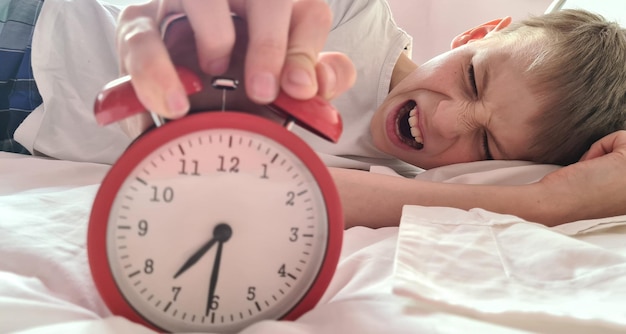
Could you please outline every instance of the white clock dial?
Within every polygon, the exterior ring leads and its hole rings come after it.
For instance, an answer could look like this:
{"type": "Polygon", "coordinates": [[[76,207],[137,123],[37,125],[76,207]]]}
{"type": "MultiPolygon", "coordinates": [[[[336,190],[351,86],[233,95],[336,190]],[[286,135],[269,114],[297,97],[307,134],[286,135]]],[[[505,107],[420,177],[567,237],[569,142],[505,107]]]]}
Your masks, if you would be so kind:
{"type": "Polygon", "coordinates": [[[328,231],[328,218],[322,193],[312,173],[295,154],[276,141],[248,130],[216,128],[192,132],[165,143],[142,159],[123,182],[113,202],[107,226],[107,256],[116,284],[130,305],[149,322],[160,328],[172,331],[213,331],[218,332],[238,330],[260,319],[279,318],[288,312],[307,292],[319,271],[325,256],[328,231]]]}

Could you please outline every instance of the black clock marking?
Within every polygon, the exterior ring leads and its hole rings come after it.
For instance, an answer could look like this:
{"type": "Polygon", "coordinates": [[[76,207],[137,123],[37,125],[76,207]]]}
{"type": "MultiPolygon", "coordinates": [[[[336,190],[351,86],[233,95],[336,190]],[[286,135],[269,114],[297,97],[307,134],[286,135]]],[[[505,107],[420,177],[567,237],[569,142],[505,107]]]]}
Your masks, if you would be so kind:
{"type": "Polygon", "coordinates": [[[186,154],[182,146],[183,145],[178,144],[178,147],[180,151],[183,156],[186,154]]]}
{"type": "Polygon", "coordinates": [[[130,230],[131,228],[131,226],[125,225],[118,225],[118,229],[125,230],[130,230]]]}
{"type": "Polygon", "coordinates": [[[163,311],[166,312],[168,311],[172,304],[171,300],[165,307],[163,311]]]}
{"type": "Polygon", "coordinates": [[[271,160],[272,165],[275,161],[276,161],[279,156],[279,155],[280,154],[276,153],[271,160]]]}

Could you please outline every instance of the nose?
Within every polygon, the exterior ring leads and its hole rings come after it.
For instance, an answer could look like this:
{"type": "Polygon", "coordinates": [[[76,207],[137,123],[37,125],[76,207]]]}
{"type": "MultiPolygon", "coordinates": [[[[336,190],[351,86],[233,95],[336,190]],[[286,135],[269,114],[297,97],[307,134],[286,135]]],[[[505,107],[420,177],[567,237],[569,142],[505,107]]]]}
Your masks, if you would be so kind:
{"type": "Polygon", "coordinates": [[[448,163],[457,163],[475,161],[481,159],[479,153],[480,141],[482,137],[482,128],[471,113],[467,106],[464,106],[447,99],[442,99],[438,104],[428,123],[429,127],[431,143],[434,142],[439,149],[440,153],[449,159],[448,163]]]}
{"type": "Polygon", "coordinates": [[[473,137],[479,127],[467,106],[459,105],[460,104],[449,99],[442,99],[439,102],[430,120],[431,131],[439,137],[443,139],[453,140],[462,137],[469,136],[473,137]]]}

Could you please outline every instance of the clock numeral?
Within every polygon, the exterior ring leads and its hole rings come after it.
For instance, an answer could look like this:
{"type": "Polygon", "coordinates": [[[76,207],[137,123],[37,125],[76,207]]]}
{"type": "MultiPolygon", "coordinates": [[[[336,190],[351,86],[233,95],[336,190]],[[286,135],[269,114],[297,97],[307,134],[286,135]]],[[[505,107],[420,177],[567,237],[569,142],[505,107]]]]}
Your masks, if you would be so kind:
{"type": "Polygon", "coordinates": [[[298,240],[298,236],[299,228],[295,227],[292,227],[291,230],[291,234],[288,241],[295,242],[298,240]]]}
{"type": "Polygon", "coordinates": [[[286,277],[286,267],[284,263],[280,268],[279,267],[278,273],[280,277],[286,277]]]}
{"type": "Polygon", "coordinates": [[[220,299],[218,295],[214,295],[212,300],[211,301],[210,306],[210,310],[216,311],[219,307],[219,299],[220,299]]]}
{"type": "Polygon", "coordinates": [[[153,195],[151,199],[152,202],[160,202],[162,201],[168,203],[172,202],[172,201],[174,197],[174,192],[172,188],[170,187],[166,187],[161,191],[158,190],[160,189],[156,186],[152,186],[153,191],[153,195]]]}
{"type": "Polygon", "coordinates": [[[220,159],[220,167],[216,171],[223,172],[238,173],[239,171],[239,165],[240,161],[238,157],[232,157],[229,159],[225,159],[227,158],[219,154],[218,158],[220,159]],[[229,160],[230,164],[230,166],[226,166],[227,162],[226,160],[229,160]]]}
{"type": "Polygon", "coordinates": [[[154,271],[154,261],[151,259],[146,259],[144,269],[144,273],[148,274],[152,274],[154,271]]]}
{"type": "Polygon", "coordinates": [[[172,300],[175,301],[176,301],[179,294],[182,289],[181,287],[177,286],[173,286],[172,288],[173,296],[172,300]]]}
{"type": "Polygon", "coordinates": [[[256,297],[256,287],[252,286],[248,288],[248,291],[246,299],[249,301],[253,301],[256,297]]]}
{"type": "Polygon", "coordinates": [[[287,194],[287,200],[285,203],[285,205],[290,206],[294,206],[295,204],[295,196],[296,196],[295,192],[291,191],[290,190],[287,194]]]}
{"type": "Polygon", "coordinates": [[[268,169],[268,165],[266,164],[262,164],[263,170],[263,172],[261,176],[262,179],[267,179],[269,178],[267,173],[268,169]]]}
{"type": "Polygon", "coordinates": [[[148,230],[148,223],[147,221],[142,219],[138,223],[138,235],[140,236],[144,236],[147,234],[148,230]]]}
{"type": "Polygon", "coordinates": [[[180,159],[181,165],[181,169],[179,173],[181,175],[191,175],[196,176],[200,175],[198,172],[199,163],[198,160],[192,159],[194,160],[190,160],[190,164],[189,164],[187,159],[180,159]]]}

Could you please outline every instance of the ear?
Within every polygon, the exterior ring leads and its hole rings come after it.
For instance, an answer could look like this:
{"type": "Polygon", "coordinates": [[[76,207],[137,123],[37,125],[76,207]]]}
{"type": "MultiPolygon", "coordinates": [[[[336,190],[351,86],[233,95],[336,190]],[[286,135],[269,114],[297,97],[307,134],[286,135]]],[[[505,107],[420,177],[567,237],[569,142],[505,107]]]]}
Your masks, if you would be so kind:
{"type": "Polygon", "coordinates": [[[499,19],[493,20],[468,30],[459,35],[455,37],[451,43],[451,48],[453,49],[466,44],[475,40],[478,40],[483,38],[489,34],[503,29],[508,26],[509,26],[512,21],[511,17],[507,17],[499,19]]]}

